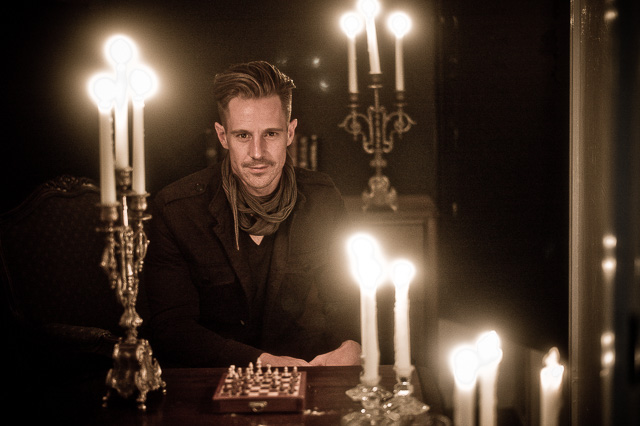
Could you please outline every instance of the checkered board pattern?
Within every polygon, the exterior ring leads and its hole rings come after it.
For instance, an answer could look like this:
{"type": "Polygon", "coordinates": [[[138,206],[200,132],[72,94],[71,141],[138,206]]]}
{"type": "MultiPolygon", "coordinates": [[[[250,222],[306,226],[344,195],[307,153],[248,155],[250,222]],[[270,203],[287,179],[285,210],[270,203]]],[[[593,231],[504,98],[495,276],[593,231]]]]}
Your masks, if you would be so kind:
{"type": "Polygon", "coordinates": [[[306,372],[289,372],[282,374],[277,372],[273,373],[250,374],[247,372],[239,374],[230,371],[222,376],[213,397],[214,407],[218,412],[295,412],[304,410],[306,385],[306,372]]]}

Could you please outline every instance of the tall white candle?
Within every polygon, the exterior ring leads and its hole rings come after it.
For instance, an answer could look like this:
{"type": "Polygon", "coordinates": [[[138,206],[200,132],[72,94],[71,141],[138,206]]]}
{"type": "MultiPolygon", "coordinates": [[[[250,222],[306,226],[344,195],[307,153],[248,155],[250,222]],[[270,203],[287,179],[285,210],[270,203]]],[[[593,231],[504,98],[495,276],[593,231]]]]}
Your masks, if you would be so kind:
{"type": "Polygon", "coordinates": [[[112,116],[112,109],[115,92],[115,84],[111,78],[103,76],[93,77],[89,85],[90,94],[97,102],[99,113],[99,151],[100,173],[101,204],[115,204],[116,198],[113,141],[112,116]]]}
{"type": "Polygon", "coordinates": [[[396,91],[404,91],[404,80],[403,57],[403,37],[396,37],[395,63],[396,79],[396,91]]]}
{"type": "Polygon", "coordinates": [[[146,184],[145,179],[145,166],[144,143],[144,101],[140,100],[133,100],[133,150],[132,190],[138,194],[145,194],[146,190],[145,189],[146,184]]]}
{"type": "Polygon", "coordinates": [[[410,346],[409,307],[409,296],[408,298],[409,285],[415,274],[415,267],[411,262],[404,260],[398,260],[391,266],[392,279],[395,287],[395,309],[394,307],[395,321],[394,348],[395,348],[395,366],[396,374],[400,377],[410,378],[412,373],[413,368],[411,363],[410,346]]]}
{"type": "Polygon", "coordinates": [[[380,356],[378,338],[376,292],[377,286],[381,280],[383,273],[382,264],[375,240],[370,236],[363,234],[358,234],[350,239],[348,246],[348,251],[350,255],[352,272],[360,285],[361,295],[361,325],[362,355],[364,363],[361,383],[367,386],[374,386],[378,384],[380,379],[379,372],[379,360],[380,356]]]}
{"type": "Polygon", "coordinates": [[[365,25],[367,36],[368,49],[370,64],[370,74],[380,74],[381,72],[379,55],[375,22],[375,18],[379,10],[379,3],[375,0],[361,0],[359,3],[359,7],[365,17],[365,25]]]}
{"type": "Polygon", "coordinates": [[[540,402],[541,406],[540,421],[540,426],[557,426],[559,413],[562,403],[562,383],[564,370],[564,366],[558,363],[559,359],[559,352],[557,348],[553,346],[543,359],[545,366],[541,369],[540,376],[540,402]]]}
{"type": "Polygon", "coordinates": [[[356,56],[356,36],[362,29],[362,23],[358,16],[354,13],[349,13],[344,15],[340,22],[343,30],[347,36],[348,42],[348,71],[349,93],[358,93],[357,73],[356,56]]]}
{"type": "Polygon", "coordinates": [[[478,359],[476,351],[467,347],[462,347],[455,350],[452,356],[452,365],[455,385],[453,402],[454,406],[454,412],[453,414],[455,426],[475,426],[475,411],[477,370],[478,366],[478,359]]]}
{"type": "Polygon", "coordinates": [[[123,36],[114,36],[107,44],[108,57],[115,64],[116,72],[115,126],[115,165],[116,169],[121,169],[129,167],[128,114],[128,94],[127,71],[127,64],[133,59],[135,50],[133,43],[127,38],[123,36]]]}
{"type": "Polygon", "coordinates": [[[396,91],[405,91],[404,82],[403,50],[403,37],[409,30],[411,26],[411,22],[408,16],[401,12],[396,12],[389,17],[388,24],[391,30],[395,35],[396,39],[395,46],[395,63],[396,91]]]}
{"type": "Polygon", "coordinates": [[[133,191],[139,194],[145,194],[145,166],[144,143],[144,99],[149,96],[156,86],[154,76],[151,70],[137,68],[131,72],[130,79],[130,83],[133,94],[133,158],[132,187],[133,191]]]}
{"type": "Polygon", "coordinates": [[[480,336],[477,342],[477,350],[479,361],[479,367],[478,371],[480,396],[480,405],[479,422],[480,426],[497,426],[497,381],[499,365],[502,359],[503,355],[501,348],[500,338],[495,331],[491,331],[480,336]]]}

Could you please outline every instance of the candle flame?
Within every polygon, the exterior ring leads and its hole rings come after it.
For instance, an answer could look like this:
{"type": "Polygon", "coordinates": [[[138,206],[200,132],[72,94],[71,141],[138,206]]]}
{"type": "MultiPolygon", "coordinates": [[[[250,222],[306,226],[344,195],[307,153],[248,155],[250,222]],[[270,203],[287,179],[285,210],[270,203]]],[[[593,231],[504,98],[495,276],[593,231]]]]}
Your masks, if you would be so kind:
{"type": "Polygon", "coordinates": [[[98,74],[90,79],[88,86],[90,96],[97,104],[100,109],[110,109],[116,97],[116,86],[115,81],[111,77],[104,74],[98,74]]]}
{"type": "Polygon", "coordinates": [[[464,346],[454,350],[451,357],[452,368],[456,384],[461,388],[470,389],[474,387],[476,382],[479,363],[477,352],[471,347],[464,346]]]}
{"type": "Polygon", "coordinates": [[[353,38],[362,31],[363,27],[363,22],[357,14],[353,12],[350,12],[342,16],[340,23],[342,29],[348,37],[353,38]]]}
{"type": "Polygon", "coordinates": [[[150,69],[136,68],[130,73],[130,82],[131,88],[134,93],[134,98],[137,100],[142,100],[150,97],[155,91],[157,87],[157,79],[154,73],[150,69]]]}
{"type": "Polygon", "coordinates": [[[397,38],[401,38],[408,33],[411,27],[411,21],[408,15],[402,12],[394,12],[388,19],[388,25],[391,30],[397,38]]]}
{"type": "Polygon", "coordinates": [[[134,42],[129,37],[122,35],[115,35],[109,38],[105,44],[105,53],[108,59],[118,65],[123,65],[133,60],[136,55],[137,50],[134,42]]]}
{"type": "Polygon", "coordinates": [[[543,358],[545,366],[541,371],[540,376],[542,387],[548,389],[557,389],[561,384],[564,371],[564,366],[558,363],[559,359],[559,352],[557,348],[553,346],[543,358]]]}
{"type": "Polygon", "coordinates": [[[360,0],[358,3],[358,8],[362,13],[366,19],[370,20],[376,17],[380,10],[380,4],[375,0],[360,0]]]}
{"type": "Polygon", "coordinates": [[[372,237],[366,234],[358,234],[349,239],[348,244],[348,251],[351,262],[351,269],[354,276],[361,286],[370,289],[375,289],[382,278],[384,273],[383,268],[383,264],[378,246],[376,240],[372,237]]]}
{"type": "Polygon", "coordinates": [[[407,260],[401,259],[395,261],[391,266],[391,274],[393,283],[397,287],[404,286],[408,286],[414,277],[416,272],[414,264],[407,260]]]}
{"type": "Polygon", "coordinates": [[[501,341],[497,333],[492,330],[481,335],[478,339],[476,344],[479,358],[481,364],[487,364],[493,362],[499,362],[502,358],[501,341]]]}

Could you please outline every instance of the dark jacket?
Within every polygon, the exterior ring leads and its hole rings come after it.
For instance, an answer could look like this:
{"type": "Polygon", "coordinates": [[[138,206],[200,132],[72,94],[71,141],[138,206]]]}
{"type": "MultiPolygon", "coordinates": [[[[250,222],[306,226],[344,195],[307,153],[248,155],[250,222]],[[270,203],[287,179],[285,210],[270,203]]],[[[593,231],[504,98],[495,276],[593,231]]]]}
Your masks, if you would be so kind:
{"type": "Polygon", "coordinates": [[[251,319],[251,302],[248,296],[251,276],[249,267],[242,253],[236,249],[232,213],[221,185],[220,165],[194,173],[168,186],[157,194],[152,203],[148,253],[145,262],[145,284],[151,315],[149,323],[151,344],[161,364],[203,367],[238,365],[245,366],[264,352],[312,360],[314,356],[337,348],[342,341],[348,339],[358,340],[359,302],[359,289],[349,275],[346,263],[347,214],[339,192],[329,177],[324,174],[296,168],[298,197],[294,210],[275,235],[261,322],[251,319]],[[257,331],[259,338],[248,341],[249,330],[257,331]]]}

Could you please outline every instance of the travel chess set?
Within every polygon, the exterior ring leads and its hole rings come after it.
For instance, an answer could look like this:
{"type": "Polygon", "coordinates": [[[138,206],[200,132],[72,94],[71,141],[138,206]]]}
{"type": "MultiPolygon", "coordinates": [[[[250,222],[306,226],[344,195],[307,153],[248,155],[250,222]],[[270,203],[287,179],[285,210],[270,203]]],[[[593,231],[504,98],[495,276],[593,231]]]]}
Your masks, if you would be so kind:
{"type": "Polygon", "coordinates": [[[251,362],[244,370],[231,364],[228,370],[222,377],[213,396],[214,409],[219,412],[235,413],[252,412],[300,412],[305,410],[306,380],[306,372],[299,372],[295,366],[292,370],[285,366],[282,371],[269,365],[264,369],[258,360],[255,369],[251,362]]]}

